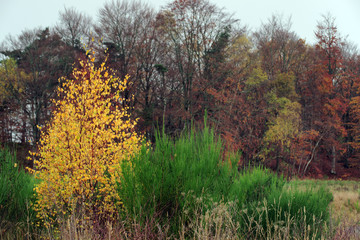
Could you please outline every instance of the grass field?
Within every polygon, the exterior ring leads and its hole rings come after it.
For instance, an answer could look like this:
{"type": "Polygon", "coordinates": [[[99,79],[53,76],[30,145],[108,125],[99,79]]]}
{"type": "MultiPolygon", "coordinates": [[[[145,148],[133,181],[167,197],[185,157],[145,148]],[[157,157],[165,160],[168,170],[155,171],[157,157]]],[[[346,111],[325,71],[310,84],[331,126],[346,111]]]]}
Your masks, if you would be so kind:
{"type": "Polygon", "coordinates": [[[302,187],[305,189],[309,187],[314,189],[318,188],[322,186],[328,188],[333,195],[333,200],[330,205],[330,213],[329,234],[330,239],[360,239],[360,181],[327,180],[310,180],[294,180],[289,183],[289,187],[302,187]]]}

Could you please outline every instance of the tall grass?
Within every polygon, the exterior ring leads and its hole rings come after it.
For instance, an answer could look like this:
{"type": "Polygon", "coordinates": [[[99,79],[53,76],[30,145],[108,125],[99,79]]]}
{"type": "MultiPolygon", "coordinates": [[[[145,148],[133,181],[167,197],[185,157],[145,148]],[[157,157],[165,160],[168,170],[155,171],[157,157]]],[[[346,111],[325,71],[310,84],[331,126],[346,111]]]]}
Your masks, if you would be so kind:
{"type": "Polygon", "coordinates": [[[0,149],[0,227],[3,232],[16,230],[29,232],[32,227],[32,223],[35,218],[35,212],[32,210],[31,205],[34,193],[33,190],[35,184],[35,180],[33,176],[25,172],[19,165],[16,159],[16,154],[5,148],[6,149],[0,149]]]}

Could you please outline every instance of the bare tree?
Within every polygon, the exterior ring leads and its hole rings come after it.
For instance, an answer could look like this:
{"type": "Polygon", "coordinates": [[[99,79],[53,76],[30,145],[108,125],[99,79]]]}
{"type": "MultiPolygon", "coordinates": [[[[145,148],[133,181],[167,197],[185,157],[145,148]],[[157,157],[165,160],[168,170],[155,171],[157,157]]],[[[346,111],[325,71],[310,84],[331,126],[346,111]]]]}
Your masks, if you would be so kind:
{"type": "Polygon", "coordinates": [[[108,63],[111,68],[116,70],[116,74],[123,79],[126,75],[130,76],[130,83],[129,87],[125,92],[125,98],[132,101],[127,103],[134,107],[135,113],[140,119],[143,130],[149,130],[155,122],[153,120],[160,104],[162,94],[159,88],[162,82],[165,78],[157,69],[157,65],[163,64],[161,57],[164,53],[164,48],[167,44],[162,42],[155,24],[156,14],[153,8],[146,4],[140,1],[122,1],[118,0],[105,3],[99,12],[99,23],[96,27],[97,38],[102,39],[102,50],[107,49],[108,59],[108,63]]]}
{"type": "Polygon", "coordinates": [[[190,0],[180,1],[176,0],[171,3],[162,11],[157,16],[158,25],[168,42],[169,49],[168,56],[175,65],[176,71],[176,75],[171,77],[178,79],[181,93],[181,101],[179,105],[183,108],[185,121],[188,121],[193,115],[193,103],[194,85],[204,78],[205,60],[205,56],[218,38],[227,28],[231,28],[237,21],[230,15],[226,13],[215,5],[206,0],[190,0]]]}
{"type": "Polygon", "coordinates": [[[27,46],[31,45],[32,42],[37,39],[38,35],[43,31],[39,28],[33,28],[35,29],[27,30],[23,30],[20,35],[17,36],[9,35],[6,37],[4,42],[2,42],[0,50],[1,52],[16,51],[14,50],[20,51],[24,51],[27,46]]]}
{"type": "Polygon", "coordinates": [[[145,29],[151,19],[152,10],[148,5],[137,1],[126,1],[114,0],[110,2],[106,2],[99,12],[99,24],[96,28],[96,32],[103,41],[104,45],[109,48],[109,52],[111,56],[113,61],[119,63],[120,71],[123,75],[130,73],[132,65],[133,64],[137,46],[141,43],[145,29]]]}
{"type": "Polygon", "coordinates": [[[262,58],[263,65],[266,72],[270,78],[273,78],[277,72],[287,72],[295,67],[303,50],[303,42],[291,29],[292,22],[290,17],[284,21],[283,15],[272,15],[268,22],[262,24],[259,30],[254,33],[254,40],[256,47],[257,47],[262,58]]]}
{"type": "Polygon", "coordinates": [[[56,33],[60,35],[65,42],[72,47],[81,48],[81,43],[87,42],[90,38],[92,26],[92,21],[91,17],[90,17],[85,14],[79,12],[74,8],[64,8],[64,10],[59,13],[59,21],[54,29],[56,33]]]}

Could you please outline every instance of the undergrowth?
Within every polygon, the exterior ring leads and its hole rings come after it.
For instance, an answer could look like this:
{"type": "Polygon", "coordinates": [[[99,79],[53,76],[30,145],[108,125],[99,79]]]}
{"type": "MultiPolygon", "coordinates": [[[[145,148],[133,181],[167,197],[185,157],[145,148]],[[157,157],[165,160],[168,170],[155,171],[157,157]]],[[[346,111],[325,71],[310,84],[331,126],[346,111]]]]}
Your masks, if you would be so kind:
{"type": "Polygon", "coordinates": [[[240,238],[253,239],[274,237],[274,233],[280,230],[290,235],[309,238],[316,238],[321,235],[321,231],[329,219],[328,206],[332,198],[332,194],[323,188],[319,189],[298,190],[297,188],[289,189],[285,187],[286,181],[282,176],[278,176],[263,167],[254,167],[240,171],[237,168],[238,154],[225,155],[221,140],[215,137],[213,132],[206,127],[200,132],[193,130],[174,140],[164,134],[158,133],[155,146],[151,149],[144,147],[139,155],[130,162],[124,162],[121,167],[123,174],[118,184],[118,190],[124,205],[126,216],[130,216],[140,222],[148,221],[148,216],[155,216],[157,223],[161,225],[165,224],[169,225],[170,231],[177,238],[198,238],[201,233],[216,239],[222,239],[216,237],[231,232],[240,238]],[[215,218],[221,218],[221,223],[214,223],[215,218]]]}
{"type": "Polygon", "coordinates": [[[140,152],[128,161],[123,161],[119,167],[121,176],[116,183],[116,189],[122,202],[122,209],[117,220],[105,223],[103,230],[96,229],[96,225],[82,226],[76,225],[83,217],[75,215],[68,218],[59,218],[59,226],[56,232],[52,230],[30,228],[36,220],[31,205],[34,183],[34,177],[16,167],[16,156],[5,150],[1,151],[1,169],[7,169],[1,171],[1,224],[3,232],[5,223],[11,222],[18,226],[19,231],[8,231],[0,234],[0,239],[24,238],[25,234],[33,239],[44,238],[75,239],[329,239],[337,233],[330,227],[329,204],[333,198],[331,193],[324,188],[306,187],[294,185],[289,188],[287,180],[260,166],[238,170],[237,165],[238,153],[225,154],[221,140],[206,125],[202,131],[190,130],[175,140],[162,133],[157,133],[156,144],[151,148],[145,143],[140,152]]]}

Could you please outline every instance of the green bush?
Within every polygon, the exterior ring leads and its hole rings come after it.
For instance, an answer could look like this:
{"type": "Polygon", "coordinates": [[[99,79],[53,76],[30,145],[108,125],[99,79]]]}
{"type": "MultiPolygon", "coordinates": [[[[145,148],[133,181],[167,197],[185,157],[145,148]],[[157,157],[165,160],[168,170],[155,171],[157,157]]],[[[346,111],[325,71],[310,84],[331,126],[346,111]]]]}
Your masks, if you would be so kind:
{"type": "Polygon", "coordinates": [[[281,191],[286,182],[283,177],[279,177],[273,173],[269,170],[262,167],[253,167],[255,168],[245,170],[238,175],[231,186],[229,194],[229,198],[234,201],[237,200],[240,207],[249,205],[251,203],[262,201],[267,198],[272,192],[281,191]]]}
{"type": "Polygon", "coordinates": [[[332,197],[328,191],[311,189],[304,192],[296,188],[288,190],[285,186],[285,179],[262,167],[255,167],[242,171],[238,171],[236,163],[237,155],[229,159],[224,159],[224,150],[220,139],[214,138],[214,133],[205,126],[204,130],[197,133],[193,130],[174,141],[164,134],[157,134],[156,139],[156,144],[151,150],[144,145],[140,153],[130,161],[121,163],[122,176],[118,184],[118,192],[123,202],[126,216],[146,223],[151,219],[161,225],[169,224],[171,227],[170,232],[176,235],[182,232],[184,238],[192,238],[194,233],[200,231],[202,225],[209,227],[206,233],[218,231],[209,226],[218,226],[224,231],[222,224],[218,225],[206,221],[207,217],[215,216],[214,206],[232,206],[224,212],[227,221],[233,223],[238,235],[249,239],[266,238],[270,239],[274,236],[292,232],[301,238],[317,234],[307,230],[309,226],[319,229],[329,219],[327,209],[332,197]],[[192,230],[196,224],[196,230],[192,230]]]}
{"type": "Polygon", "coordinates": [[[121,167],[123,174],[119,184],[119,193],[126,209],[134,215],[140,212],[145,216],[150,216],[157,214],[178,219],[185,204],[185,203],[190,192],[193,197],[200,197],[206,193],[208,201],[220,201],[229,191],[232,184],[232,180],[237,171],[236,167],[232,169],[228,161],[222,161],[223,150],[221,141],[215,138],[212,131],[206,127],[203,131],[197,133],[193,130],[174,141],[164,134],[157,134],[156,139],[156,144],[153,149],[143,148],[140,154],[133,159],[128,163],[124,162],[121,167]]]}
{"type": "Polygon", "coordinates": [[[31,201],[33,197],[34,192],[33,191],[35,181],[34,177],[27,173],[21,168],[19,166],[16,160],[16,154],[11,153],[8,149],[0,149],[0,218],[3,224],[5,222],[16,223],[29,221],[29,218],[34,218],[34,213],[31,208],[31,201]]]}

